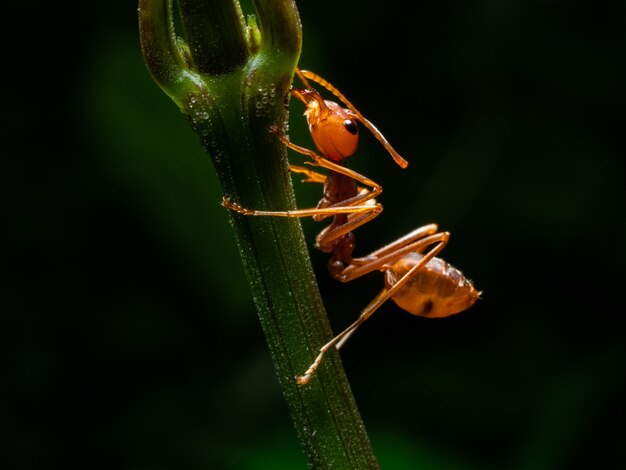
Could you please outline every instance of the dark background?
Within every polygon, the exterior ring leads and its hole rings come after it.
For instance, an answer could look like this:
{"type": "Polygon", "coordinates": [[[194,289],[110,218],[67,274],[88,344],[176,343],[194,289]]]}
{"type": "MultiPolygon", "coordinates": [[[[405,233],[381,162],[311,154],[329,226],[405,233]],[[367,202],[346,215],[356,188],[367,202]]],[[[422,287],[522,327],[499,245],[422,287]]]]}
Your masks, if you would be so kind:
{"type": "MultiPolygon", "coordinates": [[[[357,232],[359,253],[366,253],[429,221],[453,233],[442,257],[464,271],[485,294],[467,313],[441,321],[414,318],[389,303],[358,331],[342,351],[345,367],[383,469],[507,468],[522,469],[610,468],[623,459],[625,370],[623,269],[626,262],[624,208],[626,5],[619,1],[594,2],[593,7],[562,1],[487,1],[415,2],[401,7],[320,0],[298,3],[305,34],[301,64],[329,79],[378,127],[411,164],[403,172],[367,133],[350,166],[383,184],[385,213],[357,232]]],[[[262,336],[211,165],[183,116],[151,80],[140,57],[134,1],[71,5],[59,3],[8,5],[5,15],[3,214],[2,355],[0,413],[9,468],[66,468],[72,463],[93,468],[140,469],[291,469],[305,466],[262,336]]],[[[343,286],[326,275],[326,255],[312,250],[312,259],[331,321],[337,331],[352,321],[381,287],[379,274],[343,286]]],[[[299,103],[292,103],[292,140],[310,146],[299,103]]],[[[300,207],[313,207],[320,195],[319,185],[300,185],[295,181],[300,207]]],[[[310,246],[323,224],[303,220],[310,246]]]]}

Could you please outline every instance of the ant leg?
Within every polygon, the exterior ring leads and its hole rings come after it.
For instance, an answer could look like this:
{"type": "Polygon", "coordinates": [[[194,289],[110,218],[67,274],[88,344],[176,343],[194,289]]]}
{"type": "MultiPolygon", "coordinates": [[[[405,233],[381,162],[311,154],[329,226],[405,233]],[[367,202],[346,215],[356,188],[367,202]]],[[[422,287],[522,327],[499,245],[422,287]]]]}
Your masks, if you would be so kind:
{"type": "MultiPolygon", "coordinates": [[[[370,316],[385,302],[390,298],[413,276],[420,270],[445,247],[449,239],[449,232],[444,232],[424,238],[420,242],[431,240],[424,246],[410,251],[419,252],[428,245],[433,243],[437,243],[431,250],[389,289],[386,288],[381,291],[377,297],[373,299],[363,311],[361,317],[365,316],[364,321],[370,316]]],[[[417,242],[403,247],[398,247],[396,251],[384,256],[380,259],[388,260],[391,256],[392,263],[408,253],[407,248],[416,246],[417,242]]],[[[353,328],[348,334],[344,335],[336,345],[337,350],[342,347],[354,330],[353,328]]],[[[367,270],[367,273],[389,263],[385,262],[382,266],[378,260],[377,262],[371,264],[372,269],[367,270]]],[[[399,240],[376,252],[381,252],[402,239],[399,240]]],[[[414,233],[429,226],[425,226],[413,232],[414,233]]]]}
{"type": "MultiPolygon", "coordinates": [[[[313,164],[345,175],[364,185],[369,186],[371,190],[362,191],[356,196],[324,208],[306,209],[286,211],[270,211],[247,209],[231,201],[230,196],[223,196],[222,205],[227,208],[244,215],[257,216],[298,217],[321,216],[322,218],[340,214],[365,213],[382,211],[382,206],[377,204],[373,206],[367,202],[372,200],[382,192],[382,187],[368,178],[354,171],[330,161],[318,155],[313,151],[292,143],[273,126],[272,129],[285,145],[300,153],[310,156],[314,160],[313,164]]],[[[294,171],[307,174],[312,182],[325,182],[325,176],[302,167],[289,165],[294,171]]]]}
{"type": "MultiPolygon", "coordinates": [[[[374,203],[374,199],[370,199],[367,203],[371,204],[372,212],[352,213],[348,215],[347,222],[331,229],[332,225],[323,230],[317,237],[317,245],[329,244],[333,241],[363,225],[372,220],[382,212],[382,205],[374,203]]],[[[290,164],[289,167],[292,172],[304,174],[307,177],[301,182],[325,183],[326,176],[304,167],[290,164]]],[[[357,186],[359,193],[358,197],[362,197],[362,193],[367,191],[365,187],[357,186]]],[[[341,205],[349,205],[354,198],[350,198],[341,202],[341,205]]],[[[335,207],[331,205],[327,208],[335,207]]]]}
{"type": "MultiPolygon", "coordinates": [[[[339,349],[356,329],[369,318],[413,276],[444,248],[448,241],[450,235],[446,232],[442,232],[434,235],[428,236],[407,245],[403,247],[399,247],[394,251],[383,256],[381,259],[386,259],[397,260],[406,254],[405,250],[409,247],[417,247],[414,249],[422,249],[429,245],[436,243],[436,245],[417,263],[389,289],[385,288],[363,309],[358,319],[353,323],[323,346],[315,360],[303,375],[296,378],[297,383],[302,385],[308,383],[323,359],[323,355],[333,346],[339,349]]],[[[379,268],[378,262],[374,262],[375,267],[371,270],[379,268]]],[[[419,229],[413,232],[418,232],[419,229]]]]}
{"type": "MultiPolygon", "coordinates": [[[[357,320],[343,331],[337,335],[330,341],[320,348],[320,352],[314,361],[305,372],[303,375],[296,377],[296,384],[303,385],[308,383],[323,359],[325,353],[334,346],[338,345],[338,343],[343,343],[342,339],[346,338],[371,315],[373,311],[366,317],[363,315],[367,312],[364,311],[357,320]]],[[[380,297],[384,292],[384,290],[376,297],[380,297]]]]}
{"type": "MultiPolygon", "coordinates": [[[[314,171],[308,168],[301,166],[297,165],[289,164],[289,168],[291,172],[305,175],[305,178],[300,181],[306,183],[319,183],[324,184],[326,180],[327,176],[323,174],[314,171]]],[[[367,189],[362,186],[356,186],[359,193],[367,189]]]]}
{"type": "MultiPolygon", "coordinates": [[[[327,241],[331,241],[343,235],[349,231],[362,225],[375,217],[382,212],[382,205],[376,204],[374,199],[369,199],[367,203],[372,209],[371,211],[351,213],[350,211],[347,224],[340,226],[350,228],[342,231],[335,236],[331,236],[327,241]],[[357,221],[354,217],[355,214],[359,216],[357,221]],[[361,217],[366,219],[361,221],[361,217]]],[[[326,183],[326,175],[322,174],[301,166],[289,164],[289,169],[294,173],[299,173],[306,176],[301,182],[310,183],[326,183]]],[[[358,196],[344,200],[339,204],[327,206],[326,209],[338,207],[349,206],[353,207],[354,201],[362,202],[367,191],[365,187],[357,186],[358,196]]],[[[313,217],[319,220],[329,216],[328,212],[323,214],[314,214],[313,217]]],[[[228,205],[235,205],[229,202],[228,205]]],[[[329,215],[335,215],[334,213],[329,215]]]]}
{"type": "Polygon", "coordinates": [[[368,205],[340,206],[336,207],[331,206],[324,208],[301,209],[282,211],[272,211],[248,209],[243,207],[236,203],[232,202],[229,196],[223,196],[222,205],[226,208],[243,215],[252,216],[296,217],[323,216],[333,216],[339,214],[368,213],[373,211],[376,206],[368,205]]]}
{"type": "Polygon", "coordinates": [[[397,249],[405,246],[412,242],[430,235],[437,233],[438,228],[437,224],[428,224],[417,228],[405,235],[382,247],[363,258],[367,258],[374,257],[379,258],[389,253],[398,251],[397,249]]]}
{"type": "Polygon", "coordinates": [[[336,342],[335,347],[338,351],[340,349],[356,330],[357,327],[368,319],[377,309],[384,301],[380,301],[384,296],[386,299],[387,290],[385,287],[368,305],[362,312],[358,319],[352,325],[342,332],[340,340],[336,342]],[[375,308],[370,308],[368,307],[373,304],[378,306],[375,308]]]}
{"type": "Polygon", "coordinates": [[[335,226],[331,225],[323,229],[316,238],[316,243],[317,247],[330,246],[333,241],[341,237],[376,218],[382,211],[382,205],[378,204],[375,204],[370,206],[372,210],[369,212],[357,213],[349,214],[346,223],[335,226]]]}
{"type": "MultiPolygon", "coordinates": [[[[358,195],[340,202],[334,205],[322,208],[302,209],[286,211],[271,211],[248,209],[232,201],[229,196],[225,195],[222,200],[222,205],[226,208],[245,215],[252,216],[300,217],[320,217],[320,219],[340,214],[373,213],[377,215],[382,211],[382,205],[373,203],[375,197],[383,190],[375,190],[369,191],[361,187],[361,191],[358,195]]],[[[326,177],[321,174],[300,166],[290,165],[290,169],[295,172],[307,175],[306,182],[325,182],[326,177]]],[[[339,168],[345,170],[344,174],[360,176],[356,172],[337,166],[339,168]]],[[[362,225],[363,222],[352,226],[355,227],[362,225]]],[[[366,185],[368,181],[360,181],[366,185]]],[[[380,188],[377,184],[372,182],[375,185],[380,188]]],[[[327,163],[334,165],[330,162],[327,163]]]]}
{"type": "Polygon", "coordinates": [[[301,180],[301,182],[312,183],[325,183],[326,179],[326,176],[320,173],[318,173],[308,168],[296,165],[289,164],[289,168],[291,172],[295,173],[299,173],[305,175],[305,178],[301,180]]]}
{"type": "MultiPolygon", "coordinates": [[[[232,202],[228,196],[223,196],[222,205],[229,209],[245,215],[263,215],[293,217],[298,217],[315,216],[320,214],[310,214],[308,209],[296,211],[258,211],[244,208],[236,203],[232,202]]],[[[289,164],[289,168],[291,172],[304,174],[306,177],[302,182],[324,183],[326,179],[326,176],[304,167],[289,164]]]]}
{"type": "Polygon", "coordinates": [[[361,196],[358,200],[362,202],[376,197],[382,193],[382,188],[379,184],[368,178],[346,167],[337,164],[319,155],[314,151],[293,143],[283,134],[279,132],[276,126],[272,126],[271,130],[283,143],[287,147],[297,152],[310,157],[314,161],[304,163],[317,166],[331,170],[349,177],[362,184],[372,189],[368,192],[366,196],[361,196]]]}
{"type": "Polygon", "coordinates": [[[438,253],[448,241],[450,234],[446,232],[435,233],[437,229],[437,224],[430,224],[419,228],[391,243],[365,256],[353,259],[347,267],[342,272],[338,278],[343,282],[347,282],[353,280],[376,270],[385,270],[385,266],[393,263],[400,258],[405,255],[412,252],[420,253],[429,246],[435,243],[443,243],[441,249],[432,249],[424,258],[428,257],[424,264],[438,253]]]}

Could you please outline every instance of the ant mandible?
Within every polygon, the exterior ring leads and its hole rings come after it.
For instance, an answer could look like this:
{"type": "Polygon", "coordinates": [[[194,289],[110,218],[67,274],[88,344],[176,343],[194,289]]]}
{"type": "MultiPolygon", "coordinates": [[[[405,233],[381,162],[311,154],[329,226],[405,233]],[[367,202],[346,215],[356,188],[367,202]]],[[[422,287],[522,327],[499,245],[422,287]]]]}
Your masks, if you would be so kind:
{"type": "Polygon", "coordinates": [[[310,71],[295,69],[305,88],[292,88],[290,92],[306,106],[305,113],[311,135],[319,153],[293,143],[274,126],[270,129],[288,148],[312,158],[305,164],[328,169],[328,174],[324,175],[305,167],[289,165],[291,171],[305,175],[305,182],[324,183],[323,196],[316,208],[285,211],[264,211],[243,208],[225,196],[222,203],[226,208],[248,216],[311,217],[318,221],[333,216],[333,221],[316,236],[316,248],[331,254],[328,266],[331,276],[342,282],[348,282],[376,270],[385,272],[385,287],[362,311],[357,320],[323,346],[315,360],[302,376],[296,377],[298,385],[308,383],[328,350],[334,346],[339,349],[354,331],[391,297],[399,307],[414,315],[432,318],[446,317],[467,309],[476,301],[480,294],[460,271],[435,256],[442,250],[449,240],[449,232],[439,232],[436,224],[425,225],[366,256],[356,258],[352,257],[355,244],[354,230],[378,216],[383,208],[375,199],[382,191],[382,187],[370,179],[346,167],[344,161],[355,152],[358,141],[357,121],[361,123],[378,139],[400,167],[406,168],[409,163],[395,151],[377,128],[362,115],[345,97],[340,91],[320,76],[310,71]],[[325,88],[344,104],[346,109],[333,101],[324,100],[308,81],[313,81],[325,88]]]}

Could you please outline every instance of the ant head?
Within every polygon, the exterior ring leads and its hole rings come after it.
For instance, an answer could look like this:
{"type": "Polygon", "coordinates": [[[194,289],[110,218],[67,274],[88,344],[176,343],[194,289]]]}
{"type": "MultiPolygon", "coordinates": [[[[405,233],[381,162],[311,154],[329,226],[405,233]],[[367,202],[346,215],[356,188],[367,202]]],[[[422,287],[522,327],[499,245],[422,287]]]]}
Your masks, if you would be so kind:
{"type": "Polygon", "coordinates": [[[306,105],[305,115],[308,121],[310,133],[317,148],[325,157],[333,161],[341,161],[354,153],[358,143],[358,129],[357,122],[360,118],[350,110],[342,107],[335,102],[323,100],[317,91],[308,89],[293,89],[292,93],[306,105]]]}
{"type": "MultiPolygon", "coordinates": [[[[325,132],[316,131],[320,135],[316,138],[313,126],[330,118],[337,108],[345,113],[335,120],[339,122],[339,118],[348,115],[347,119],[353,123],[358,120],[379,140],[398,165],[403,168],[407,167],[408,163],[389,143],[379,130],[354,107],[339,90],[318,75],[309,71],[296,68],[296,74],[304,85],[305,89],[292,89],[292,93],[307,106],[306,116],[315,142],[321,152],[328,158],[339,161],[353,154],[358,140],[356,132],[351,140],[344,132],[340,131],[338,122],[333,125],[334,130],[329,129],[325,132]],[[324,101],[318,92],[314,90],[310,84],[309,80],[316,82],[325,88],[338,98],[348,109],[341,108],[335,103],[328,101],[324,101]],[[338,145],[341,140],[341,145],[333,152],[334,145],[329,141],[336,140],[338,145]],[[317,106],[317,112],[309,110],[317,106]],[[329,145],[319,146],[324,142],[329,145]],[[332,153],[326,153],[328,149],[332,153]],[[340,137],[343,133],[345,138],[340,137]]],[[[350,128],[353,124],[346,123],[350,128]]]]}

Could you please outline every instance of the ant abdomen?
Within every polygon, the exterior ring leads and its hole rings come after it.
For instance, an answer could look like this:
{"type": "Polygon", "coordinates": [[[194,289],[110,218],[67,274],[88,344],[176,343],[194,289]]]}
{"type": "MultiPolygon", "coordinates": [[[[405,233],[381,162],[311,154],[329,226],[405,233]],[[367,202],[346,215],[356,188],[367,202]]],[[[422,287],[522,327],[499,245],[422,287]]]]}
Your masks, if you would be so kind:
{"type": "MultiPolygon", "coordinates": [[[[432,318],[446,317],[468,309],[479,298],[480,294],[469,280],[457,269],[441,259],[434,256],[425,266],[410,277],[392,297],[397,305],[411,314],[432,318]]],[[[385,275],[385,283],[388,290],[392,287],[414,266],[422,259],[423,255],[413,252],[404,256],[387,268],[385,275]]]]}

